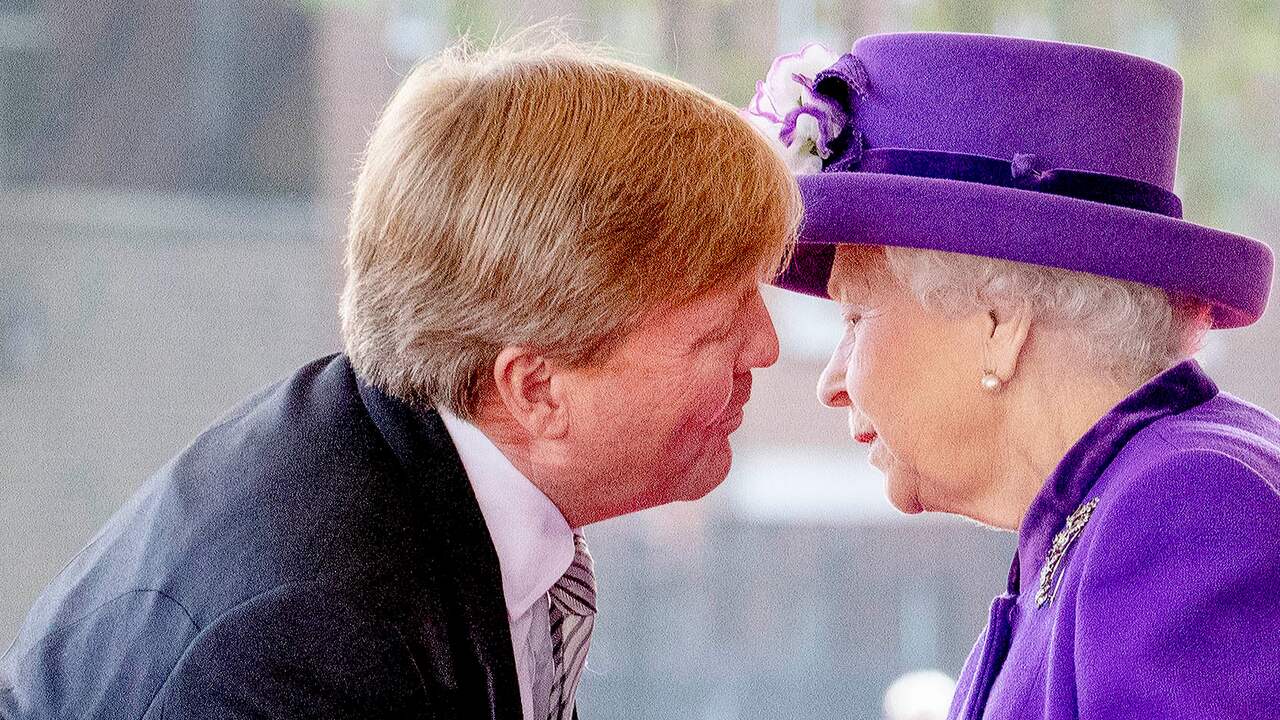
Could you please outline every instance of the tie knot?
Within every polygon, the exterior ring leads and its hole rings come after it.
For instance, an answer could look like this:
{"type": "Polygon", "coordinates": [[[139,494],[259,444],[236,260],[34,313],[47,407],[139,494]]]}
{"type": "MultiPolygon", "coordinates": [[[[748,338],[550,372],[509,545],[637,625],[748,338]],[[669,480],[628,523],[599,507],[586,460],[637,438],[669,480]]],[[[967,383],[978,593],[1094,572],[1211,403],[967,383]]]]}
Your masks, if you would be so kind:
{"type": "Polygon", "coordinates": [[[574,534],[575,556],[569,568],[550,590],[551,599],[562,611],[580,616],[593,615],[596,611],[596,586],[593,569],[593,562],[584,539],[581,535],[574,534]]]}

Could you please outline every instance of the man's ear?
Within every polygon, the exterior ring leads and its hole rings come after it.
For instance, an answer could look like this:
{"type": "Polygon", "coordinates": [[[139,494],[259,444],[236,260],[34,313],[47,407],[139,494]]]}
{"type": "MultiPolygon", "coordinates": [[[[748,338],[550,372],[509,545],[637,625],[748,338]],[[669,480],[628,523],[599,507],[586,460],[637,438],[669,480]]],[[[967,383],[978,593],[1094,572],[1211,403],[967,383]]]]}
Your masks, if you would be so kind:
{"type": "Polygon", "coordinates": [[[533,349],[520,346],[510,346],[502,349],[494,361],[493,376],[497,394],[514,421],[533,437],[558,438],[567,431],[566,409],[553,382],[554,366],[546,357],[533,349]]]}
{"type": "Polygon", "coordinates": [[[988,314],[986,326],[986,336],[983,341],[983,355],[986,366],[981,370],[995,374],[1004,383],[1010,382],[1016,373],[1019,359],[1026,346],[1032,321],[1030,309],[1025,304],[1016,308],[1005,310],[991,309],[988,314]]]}

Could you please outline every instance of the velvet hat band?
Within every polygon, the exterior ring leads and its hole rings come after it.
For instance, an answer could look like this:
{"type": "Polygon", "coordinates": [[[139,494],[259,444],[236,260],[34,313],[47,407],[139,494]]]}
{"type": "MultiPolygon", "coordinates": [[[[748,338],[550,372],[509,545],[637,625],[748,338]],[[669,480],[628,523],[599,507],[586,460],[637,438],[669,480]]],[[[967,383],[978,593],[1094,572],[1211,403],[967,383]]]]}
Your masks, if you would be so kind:
{"type": "Polygon", "coordinates": [[[1182,204],[1177,195],[1153,184],[1120,176],[1068,169],[1038,169],[1039,158],[1032,154],[1015,154],[1012,160],[960,153],[899,148],[875,148],[862,150],[857,163],[846,163],[847,171],[890,174],[962,181],[1051,194],[1155,213],[1173,218],[1182,218],[1182,204]]]}

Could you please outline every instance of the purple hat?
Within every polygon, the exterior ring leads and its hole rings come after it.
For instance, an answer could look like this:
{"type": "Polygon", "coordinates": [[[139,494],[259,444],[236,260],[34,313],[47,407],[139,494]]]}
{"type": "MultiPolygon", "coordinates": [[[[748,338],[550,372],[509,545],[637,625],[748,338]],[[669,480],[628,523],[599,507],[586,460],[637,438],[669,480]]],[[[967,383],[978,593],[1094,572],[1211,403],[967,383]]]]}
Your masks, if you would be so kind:
{"type": "Polygon", "coordinates": [[[1181,200],[1172,192],[1180,123],[1181,79],[1173,69],[1139,57],[1089,46],[992,36],[945,33],[905,33],[868,36],[808,84],[822,118],[840,123],[838,136],[826,143],[822,173],[799,177],[806,213],[794,260],[776,283],[782,287],[824,298],[836,245],[850,242],[944,250],[1080,271],[1142,283],[1201,298],[1213,304],[1215,328],[1241,327],[1257,320],[1265,308],[1272,274],[1272,253],[1263,242],[1181,220],[1181,200]]]}

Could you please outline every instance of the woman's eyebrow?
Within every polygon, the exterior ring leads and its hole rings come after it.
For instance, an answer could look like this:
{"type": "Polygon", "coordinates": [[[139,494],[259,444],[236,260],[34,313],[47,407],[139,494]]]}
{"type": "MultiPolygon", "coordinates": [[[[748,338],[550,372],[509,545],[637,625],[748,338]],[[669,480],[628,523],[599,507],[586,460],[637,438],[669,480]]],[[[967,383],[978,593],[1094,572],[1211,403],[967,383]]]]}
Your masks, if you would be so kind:
{"type": "Polygon", "coordinates": [[[864,302],[875,294],[883,281],[883,277],[877,268],[863,266],[856,269],[842,272],[835,282],[828,282],[828,293],[832,299],[838,303],[853,303],[864,302]]]}
{"type": "Polygon", "coordinates": [[[841,305],[848,305],[853,304],[862,298],[864,294],[858,291],[865,288],[855,287],[855,283],[846,278],[834,288],[835,292],[831,294],[832,300],[841,305]]]}

